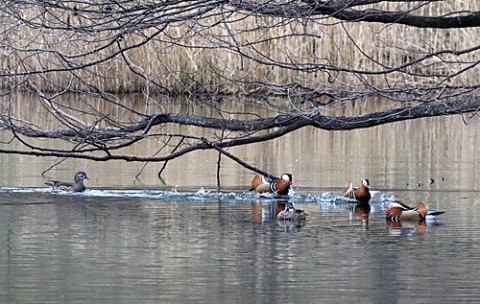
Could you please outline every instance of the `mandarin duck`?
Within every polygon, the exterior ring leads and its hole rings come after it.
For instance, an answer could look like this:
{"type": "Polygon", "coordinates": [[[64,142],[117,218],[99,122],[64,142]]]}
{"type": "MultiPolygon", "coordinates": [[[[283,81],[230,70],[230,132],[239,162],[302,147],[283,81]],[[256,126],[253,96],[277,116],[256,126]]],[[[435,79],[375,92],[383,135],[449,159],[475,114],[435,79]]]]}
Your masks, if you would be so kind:
{"type": "Polygon", "coordinates": [[[427,205],[423,202],[419,202],[416,207],[411,207],[399,201],[396,201],[388,205],[386,212],[385,210],[386,218],[389,221],[399,221],[403,220],[406,221],[411,220],[420,221],[424,221],[428,218],[434,218],[439,215],[445,213],[445,211],[439,211],[429,210],[427,205]]]}
{"type": "Polygon", "coordinates": [[[369,180],[368,179],[364,179],[362,180],[362,184],[360,187],[356,187],[351,183],[347,183],[346,185],[346,189],[342,194],[346,197],[354,199],[360,203],[363,204],[367,205],[371,199],[371,195],[369,190],[370,188],[369,180]]]}
{"type": "Polygon", "coordinates": [[[293,175],[289,173],[285,173],[278,179],[269,179],[262,175],[255,175],[251,182],[252,187],[251,187],[250,191],[254,191],[260,193],[274,193],[282,195],[288,195],[290,189],[293,182],[293,175]]]}
{"type": "Polygon", "coordinates": [[[295,208],[293,203],[289,202],[285,204],[285,209],[279,213],[278,212],[277,218],[281,220],[305,220],[307,215],[304,211],[305,210],[300,210],[295,208]]]}
{"type": "Polygon", "coordinates": [[[59,190],[73,192],[81,192],[85,190],[86,188],[84,184],[84,179],[88,179],[87,175],[84,171],[80,171],[75,174],[74,178],[74,182],[65,182],[54,180],[49,180],[44,183],[49,186],[54,190],[59,190]]]}

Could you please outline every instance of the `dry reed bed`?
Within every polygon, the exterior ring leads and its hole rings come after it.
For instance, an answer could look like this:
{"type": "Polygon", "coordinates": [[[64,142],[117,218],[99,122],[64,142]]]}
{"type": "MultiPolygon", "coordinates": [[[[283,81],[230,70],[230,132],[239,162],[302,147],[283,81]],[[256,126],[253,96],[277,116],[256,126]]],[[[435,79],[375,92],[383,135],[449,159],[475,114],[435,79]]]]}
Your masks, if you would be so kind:
{"type": "MultiPolygon", "coordinates": [[[[224,16],[210,17],[196,23],[192,20],[169,26],[166,31],[155,36],[145,44],[119,53],[120,47],[126,48],[144,42],[147,36],[154,34],[155,28],[125,34],[114,39],[118,33],[111,31],[99,31],[93,34],[59,29],[47,29],[46,26],[64,28],[67,24],[87,26],[94,23],[88,16],[73,15],[65,11],[41,12],[33,8],[22,12],[34,21],[41,22],[45,27],[16,26],[15,21],[5,16],[1,17],[1,27],[4,38],[0,46],[0,68],[3,89],[25,81],[27,76],[15,77],[16,73],[36,73],[27,77],[43,90],[57,91],[67,87],[84,90],[100,90],[117,93],[146,91],[162,88],[179,93],[204,91],[236,94],[252,92],[264,88],[258,82],[266,84],[281,84],[296,83],[323,91],[335,90],[336,88],[363,89],[366,83],[379,87],[398,86],[425,86],[442,84],[467,85],[472,83],[479,71],[477,66],[451,78],[447,77],[476,62],[478,54],[474,52],[459,56],[443,55],[429,58],[398,72],[382,74],[381,72],[420,58],[429,53],[444,50],[462,50],[476,45],[480,30],[475,28],[443,30],[414,28],[398,25],[359,23],[343,23],[331,18],[319,18],[308,20],[285,20],[278,18],[256,17],[237,13],[229,16],[227,22],[208,27],[224,16]],[[364,71],[380,71],[380,75],[368,75],[364,71]],[[67,68],[72,71],[58,71],[67,68]]],[[[451,12],[452,6],[479,11],[480,5],[476,0],[430,3],[414,13],[430,16],[437,16],[451,12]]],[[[383,8],[394,10],[409,4],[386,3],[383,8]]]]}

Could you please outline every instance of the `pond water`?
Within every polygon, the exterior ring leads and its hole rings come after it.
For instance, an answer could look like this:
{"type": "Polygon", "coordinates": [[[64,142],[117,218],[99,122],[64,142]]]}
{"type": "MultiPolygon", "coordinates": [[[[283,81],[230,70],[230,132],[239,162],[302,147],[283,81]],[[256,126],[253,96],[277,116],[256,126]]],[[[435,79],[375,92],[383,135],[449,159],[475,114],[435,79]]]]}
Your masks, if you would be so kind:
{"type": "MultiPolygon", "coordinates": [[[[344,132],[329,132],[306,128],[277,140],[228,150],[243,159],[273,173],[291,172],[295,175],[294,194],[289,198],[309,215],[303,224],[277,222],[271,211],[279,200],[246,192],[253,174],[228,159],[222,159],[221,190],[217,189],[216,170],[217,154],[210,151],[196,152],[169,163],[161,181],[156,176],[161,165],[150,164],[142,170],[143,164],[118,162],[99,163],[82,160],[65,160],[42,176],[42,172],[60,160],[1,154],[0,198],[0,303],[9,303],[337,303],[470,303],[479,301],[480,273],[480,201],[479,197],[480,163],[478,144],[480,132],[477,123],[465,125],[461,117],[453,116],[402,122],[374,128],[344,132]],[[425,225],[402,223],[402,227],[387,226],[384,216],[385,207],[396,198],[411,205],[423,199],[433,209],[447,211],[436,220],[425,225]],[[375,194],[368,226],[351,214],[352,204],[333,195],[340,193],[346,181],[360,182],[362,178],[369,178],[375,194]],[[89,176],[86,193],[62,194],[41,187],[46,176],[72,180],[74,171],[84,169],[89,176]]],[[[157,147],[143,147],[154,154],[157,147]]]]}
{"type": "Polygon", "coordinates": [[[2,188],[0,208],[0,256],[1,260],[0,303],[166,303],[170,302],[199,303],[343,303],[442,303],[475,302],[478,298],[480,268],[478,218],[479,205],[474,192],[449,192],[435,191],[434,195],[444,197],[441,206],[448,211],[435,222],[428,222],[426,227],[409,224],[391,230],[386,224],[383,212],[393,195],[380,192],[374,195],[368,226],[352,217],[350,212],[352,204],[338,200],[333,204],[329,195],[294,195],[290,199],[309,214],[305,223],[278,222],[271,214],[271,208],[278,200],[249,193],[213,192],[130,191],[90,190],[83,194],[63,195],[40,189],[2,188]]]}

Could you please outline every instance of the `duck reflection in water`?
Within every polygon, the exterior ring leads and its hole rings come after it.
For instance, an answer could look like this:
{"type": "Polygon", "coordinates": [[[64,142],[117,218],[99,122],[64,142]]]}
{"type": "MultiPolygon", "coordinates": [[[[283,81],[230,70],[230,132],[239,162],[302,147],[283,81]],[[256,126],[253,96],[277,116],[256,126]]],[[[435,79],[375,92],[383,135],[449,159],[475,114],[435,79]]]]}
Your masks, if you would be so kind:
{"type": "Polygon", "coordinates": [[[259,223],[271,220],[276,219],[278,214],[284,210],[286,205],[288,201],[288,198],[280,198],[282,199],[277,199],[273,202],[268,204],[264,204],[259,200],[252,202],[252,219],[254,223],[259,223]]]}
{"type": "Polygon", "coordinates": [[[295,232],[302,227],[305,226],[306,222],[305,220],[294,220],[296,221],[288,220],[277,220],[277,224],[286,232],[295,232]]]}
{"type": "Polygon", "coordinates": [[[391,236],[411,235],[416,234],[420,235],[424,235],[428,230],[426,220],[402,220],[404,221],[387,219],[386,223],[388,231],[391,236]]]}
{"type": "Polygon", "coordinates": [[[361,223],[362,228],[364,228],[368,229],[369,221],[369,217],[371,209],[371,208],[370,204],[361,203],[357,203],[353,208],[350,208],[350,220],[352,220],[361,221],[362,225],[361,223]]]}

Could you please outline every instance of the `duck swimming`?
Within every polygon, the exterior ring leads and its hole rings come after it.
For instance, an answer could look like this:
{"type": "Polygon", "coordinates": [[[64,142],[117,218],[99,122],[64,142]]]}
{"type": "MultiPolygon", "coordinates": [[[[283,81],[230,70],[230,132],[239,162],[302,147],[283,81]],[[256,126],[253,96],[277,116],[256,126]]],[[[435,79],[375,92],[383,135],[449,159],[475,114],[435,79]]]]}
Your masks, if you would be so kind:
{"type": "Polygon", "coordinates": [[[83,171],[79,171],[75,174],[74,178],[74,182],[66,182],[55,180],[49,180],[44,183],[49,186],[54,190],[57,190],[73,192],[83,192],[86,188],[84,184],[84,180],[88,178],[87,174],[83,171]]]}

